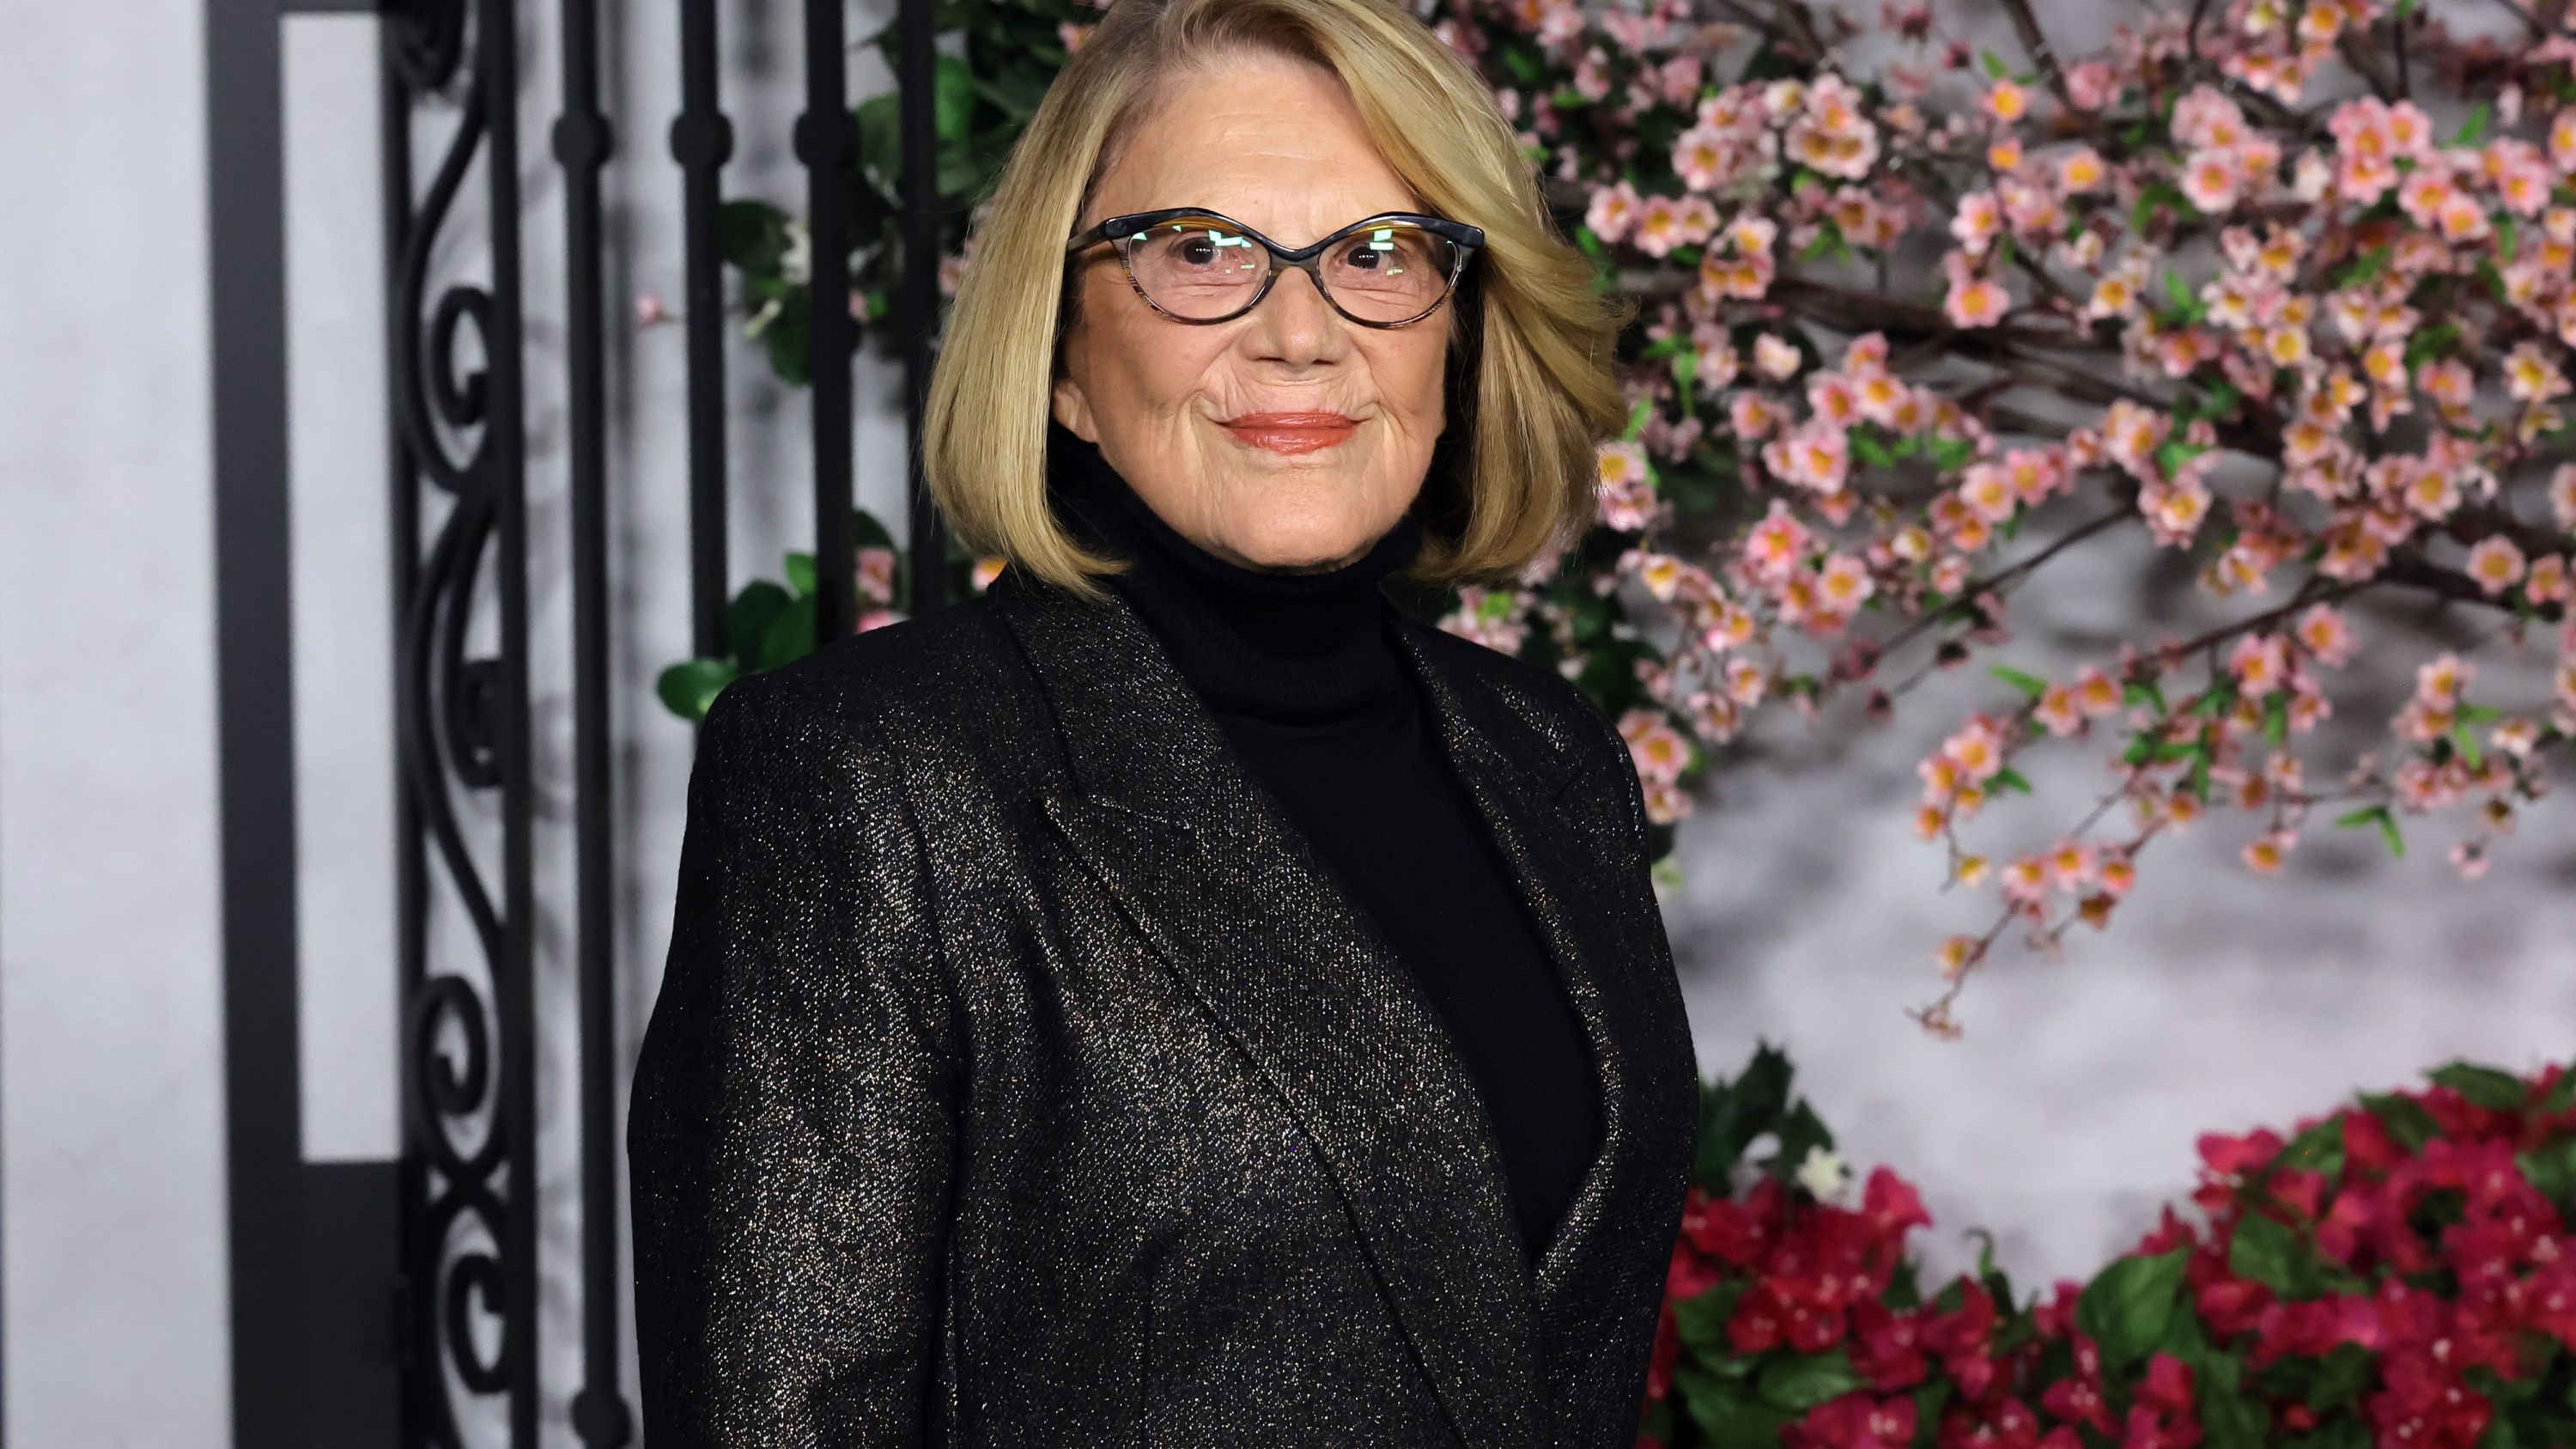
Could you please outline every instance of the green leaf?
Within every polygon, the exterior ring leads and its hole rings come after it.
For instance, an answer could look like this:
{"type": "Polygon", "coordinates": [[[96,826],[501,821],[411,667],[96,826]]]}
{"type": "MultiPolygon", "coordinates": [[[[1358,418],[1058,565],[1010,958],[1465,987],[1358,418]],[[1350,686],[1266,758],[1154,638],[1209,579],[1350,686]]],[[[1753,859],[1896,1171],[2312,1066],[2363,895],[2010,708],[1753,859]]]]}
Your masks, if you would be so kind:
{"type": "Polygon", "coordinates": [[[1776,1358],[1766,1365],[1756,1382],[1759,1397],[1777,1407],[1800,1414],[1816,1406],[1869,1386],[1869,1381],[1853,1369],[1847,1350],[1839,1347],[1823,1354],[1776,1358]]]}
{"type": "Polygon", "coordinates": [[[935,132],[941,143],[954,144],[965,140],[970,127],[976,90],[974,73],[962,57],[941,53],[935,60],[933,104],[935,132]]]}
{"type": "Polygon", "coordinates": [[[2078,1295],[2076,1322],[2100,1347],[2108,1367],[2117,1373],[2143,1361],[2161,1344],[2180,1310],[2187,1247],[2179,1247],[2158,1255],[2122,1257],[2103,1270],[2078,1295]]]}
{"type": "Polygon", "coordinates": [[[1704,1184],[1721,1185],[1755,1137],[1774,1130],[1786,1109],[1793,1069],[1786,1055],[1777,1047],[1762,1042],[1743,1072],[1732,1081],[1704,1084],[1696,1175],[1704,1184]]]}
{"type": "Polygon", "coordinates": [[[854,505],[851,510],[854,547],[896,547],[896,543],[888,527],[869,510],[854,505]]]}
{"type": "Polygon", "coordinates": [[[2452,145],[2460,147],[2470,147],[2478,145],[2485,132],[2491,116],[2491,103],[2482,99],[2476,105],[2453,140],[2452,145]]]}
{"type": "Polygon", "coordinates": [[[1992,675],[2034,699],[2041,697],[2048,687],[2046,681],[2029,673],[1999,664],[1989,668],[1992,675]]]}
{"type": "Polygon", "coordinates": [[[2337,818],[2333,823],[2339,828],[2352,828],[2364,825],[2376,825],[2394,855],[2402,857],[2404,853],[2403,840],[2392,814],[2387,805],[2376,805],[2350,812],[2337,818]]]}
{"type": "Polygon", "coordinates": [[[2394,1142],[2411,1155],[2419,1153],[2424,1145],[2440,1135],[2439,1121],[2415,1099],[2399,1095],[2362,1093],[2359,1099],[2364,1107],[2380,1120],[2394,1142]]]}
{"type": "Polygon", "coordinates": [[[2286,737],[2288,722],[2288,697],[2282,694],[2275,694],[2268,697],[2265,704],[2264,727],[2264,736],[2267,742],[2277,747],[2283,743],[2286,737]]]}
{"type": "Polygon", "coordinates": [[[812,652],[816,642],[817,601],[809,595],[794,600],[773,618],[755,658],[756,668],[763,670],[777,667],[812,652]]]}
{"type": "Polygon", "coordinates": [[[2468,722],[2463,719],[2455,721],[2451,733],[2451,738],[2462,759],[2471,770],[2482,769],[2482,754],[2468,722]]]}
{"type": "Polygon", "coordinates": [[[2187,322],[2197,322],[2206,316],[2207,307],[2177,272],[2168,270],[2163,277],[2164,291],[2179,315],[2187,322]]]}
{"type": "Polygon", "coordinates": [[[694,723],[703,721],[716,695],[739,674],[728,660],[695,659],[670,666],[661,672],[656,681],[656,695],[671,712],[694,723]]]}
{"type": "Polygon", "coordinates": [[[1783,1430],[1800,1417],[1763,1402],[1743,1386],[1715,1375],[1695,1376],[1686,1382],[1677,1368],[1675,1385],[1683,1389],[1684,1406],[1713,1449],[1776,1449],[1783,1430]]]}
{"type": "Polygon", "coordinates": [[[728,606],[726,613],[726,638],[730,654],[736,660],[748,661],[757,657],[761,642],[777,613],[791,601],[787,590],[774,582],[759,580],[746,585],[728,606]]]}
{"type": "Polygon", "coordinates": [[[2361,1345],[2347,1342],[2340,1344],[2318,1361],[2319,1373],[2308,1389],[2304,1401],[2307,1407],[2321,1415],[2359,1404],[2362,1395],[2376,1376],[2377,1366],[2375,1354],[2361,1345]]]}
{"type": "Polygon", "coordinates": [[[1956,1385],[1945,1376],[1935,1375],[1911,1392],[1915,1413],[1915,1431],[1907,1449],[1930,1449],[1938,1436],[1945,1406],[1956,1391],[1956,1385]]]}
{"type": "Polygon", "coordinates": [[[1856,427],[1846,431],[1852,452],[1869,466],[1883,468],[1896,466],[1897,457],[1877,436],[1874,429],[1856,427]]]}
{"type": "Polygon", "coordinates": [[[2240,1277],[2263,1284],[2285,1299],[2302,1299],[2313,1295],[2314,1277],[2304,1262],[2307,1255],[2291,1226],[2273,1218],[2250,1212],[2236,1222],[2227,1260],[2231,1271],[2240,1277]]]}
{"type": "Polygon", "coordinates": [[[2197,210],[2178,186],[2168,181],[2158,181],[2143,188],[2131,212],[2131,227],[2134,232],[2145,232],[2159,207],[2185,217],[2197,216],[2197,210]]]}
{"type": "Polygon", "coordinates": [[[2418,330],[2408,340],[2403,355],[2404,364],[2410,371],[2446,353],[2462,334],[2458,323],[2447,320],[2418,330]]]}
{"type": "Polygon", "coordinates": [[[2542,1097],[2532,1110],[2547,1116],[2556,1116],[2576,1107],[2576,1067],[2562,1072],[2554,1084],[2542,1097]]]}
{"type": "Polygon", "coordinates": [[[1994,786],[1997,790],[2025,794],[2033,794],[2033,788],[2028,780],[2016,770],[2006,767],[1998,770],[1992,778],[1994,786]]]}
{"type": "Polygon", "coordinates": [[[1946,474],[1962,468],[1974,455],[1974,445],[1967,440],[1958,438],[1936,437],[1930,443],[1932,461],[1939,471],[1946,474]]]}
{"type": "Polygon", "coordinates": [[[2343,1116],[2336,1112],[2294,1137],[2266,1166],[2266,1172],[2283,1167],[2322,1174],[2331,1185],[2339,1181],[2346,1159],[2343,1116]]]}
{"type": "Polygon", "coordinates": [[[1780,1146],[1768,1164],[1776,1173],[1793,1174],[1814,1150],[1830,1151],[1833,1146],[1833,1136],[1803,1096],[1775,1127],[1780,1146]]]}
{"type": "Polygon", "coordinates": [[[1673,1309],[1677,1335],[1686,1347],[1702,1355],[1715,1356],[1733,1353],[1732,1346],[1725,1329],[1747,1284],[1741,1280],[1718,1283],[1704,1291],[1676,1301],[1673,1309]]]}
{"type": "Polygon", "coordinates": [[[771,275],[779,273],[789,242],[786,213],[770,203],[750,200],[726,201],[718,211],[719,250],[726,263],[744,272],[771,275]]]}
{"type": "Polygon", "coordinates": [[[2455,1061],[2427,1074],[2431,1081],[2454,1090],[2473,1105],[2496,1110],[2517,1111],[2525,1107],[2530,1094],[2528,1085],[2515,1075],[2492,1067],[2461,1061],[2455,1061]]]}
{"type": "Polygon", "coordinates": [[[2564,1215],[2576,1216],[2576,1134],[2517,1153],[2516,1162],[2535,1189],[2564,1215]]]}
{"type": "Polygon", "coordinates": [[[809,380],[808,356],[811,328],[811,294],[808,288],[799,285],[783,297],[777,314],[762,331],[761,340],[774,373],[791,386],[803,387],[809,380]]]}
{"type": "MultiPolygon", "coordinates": [[[[2206,1383],[2198,1387],[2196,1409],[2210,1449],[2263,1449],[2270,1431],[2270,1414],[2260,1401],[2234,1389],[2206,1383]]],[[[2232,1367],[2234,1360],[2220,1360],[2232,1367]]]]}
{"type": "Polygon", "coordinates": [[[814,555],[808,552],[790,552],[784,558],[784,570],[790,589],[799,598],[813,596],[817,590],[816,564],[814,555]]]}
{"type": "Polygon", "coordinates": [[[1621,441],[1634,441],[1639,438],[1645,425],[1653,415],[1654,404],[1652,398],[1640,398],[1632,409],[1621,436],[1621,441]]]}

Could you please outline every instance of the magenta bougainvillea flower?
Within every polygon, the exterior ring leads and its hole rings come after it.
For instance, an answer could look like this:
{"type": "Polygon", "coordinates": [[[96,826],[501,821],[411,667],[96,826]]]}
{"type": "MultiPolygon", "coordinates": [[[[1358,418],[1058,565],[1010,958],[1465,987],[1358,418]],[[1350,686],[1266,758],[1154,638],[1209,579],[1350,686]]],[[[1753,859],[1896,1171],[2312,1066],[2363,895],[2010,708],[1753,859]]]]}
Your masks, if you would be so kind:
{"type": "Polygon", "coordinates": [[[1764,1046],[1741,1076],[1706,1088],[1698,1179],[1689,1190],[1647,1381],[1640,1449],[1779,1444],[1791,1449],[2107,1449],[2296,1445],[2306,1449],[2497,1449],[2576,1445],[2576,1071],[2561,1063],[2528,1077],[2462,1062],[2437,1070],[2425,1090],[2368,1094],[2283,1136],[2267,1129],[2200,1139],[2200,1174],[2184,1212],[2165,1206],[2156,1227],[2087,1282],[2063,1279],[2023,1303],[1987,1251],[1976,1270],[1927,1296],[1903,1245],[1932,1219],[1911,1187],[1887,1167],[1873,1168],[1856,1193],[1815,1111],[1790,1097],[1787,1058],[1764,1046]]]}

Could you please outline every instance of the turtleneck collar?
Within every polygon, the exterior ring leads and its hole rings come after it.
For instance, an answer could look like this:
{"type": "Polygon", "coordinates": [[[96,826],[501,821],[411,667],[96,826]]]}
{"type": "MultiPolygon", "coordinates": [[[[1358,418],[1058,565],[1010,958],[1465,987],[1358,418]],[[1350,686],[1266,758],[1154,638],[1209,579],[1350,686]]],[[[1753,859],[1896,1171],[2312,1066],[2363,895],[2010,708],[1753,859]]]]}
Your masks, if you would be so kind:
{"type": "Polygon", "coordinates": [[[1160,518],[1093,445],[1051,419],[1049,483],[1061,519],[1089,548],[1136,560],[1126,573],[1106,579],[1160,638],[1181,672],[1212,712],[1227,723],[1290,733],[1334,733],[1399,723],[1413,707],[1413,683],[1389,636],[1394,608],[1380,582],[1414,560],[1422,539],[1422,526],[1409,510],[1360,557],[1328,572],[1288,573],[1249,568],[1209,552],[1160,518]]]}

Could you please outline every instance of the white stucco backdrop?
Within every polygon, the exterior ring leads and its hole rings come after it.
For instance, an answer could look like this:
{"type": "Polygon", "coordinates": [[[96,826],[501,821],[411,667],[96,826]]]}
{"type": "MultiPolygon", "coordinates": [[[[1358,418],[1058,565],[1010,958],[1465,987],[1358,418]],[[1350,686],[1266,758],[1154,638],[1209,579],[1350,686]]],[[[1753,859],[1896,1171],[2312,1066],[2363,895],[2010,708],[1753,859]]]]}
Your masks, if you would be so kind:
{"type": "MultiPolygon", "coordinates": [[[[213,1449],[228,1440],[207,366],[203,19],[194,0],[130,0],[107,11],[0,0],[0,194],[17,200],[0,221],[0,1364],[0,1438],[24,1449],[213,1449]]],[[[1772,716],[1742,744],[1681,836],[1686,882],[1666,904],[1705,1072],[1734,1072],[1761,1038],[1784,1044],[1855,1164],[1890,1163],[1919,1184],[1939,1226],[1918,1244],[1936,1272],[1974,1262],[1960,1228],[1989,1227],[2018,1283],[2086,1273],[2190,1187],[2196,1134],[2292,1120],[2463,1054],[2523,1069],[2576,1051],[2576,820],[2560,799],[2531,814],[2483,882],[2461,884],[2439,857],[2450,834],[2418,828],[2403,863],[2366,837],[2308,843],[2279,882],[2253,879],[2234,862],[2242,826],[2220,818],[2156,846],[2115,926],[2053,965],[2006,952],[1964,997],[1962,1041],[1930,1040],[1903,1013],[1939,990],[1929,948],[1946,931],[1982,928],[1992,897],[1940,893],[1941,855],[1911,835],[1915,758],[2003,686],[1967,670],[1915,692],[1886,729],[1772,716]]],[[[336,15],[285,21],[291,432],[307,1156],[383,1157],[395,1146],[385,727],[381,372],[370,19],[336,15]]],[[[663,140],[678,95],[675,20],[615,7],[608,83],[622,126],[610,187],[616,703],[622,1061],[630,1057],[660,977],[691,733],[651,699],[652,676],[687,651],[682,333],[628,325],[635,293],[680,296],[678,177],[663,140]]],[[[561,185],[543,144],[559,73],[549,6],[523,20],[525,229],[539,833],[546,1443],[571,1449],[565,1403],[578,1382],[570,886],[561,185]]],[[[734,352],[734,570],[766,576],[808,536],[806,408],[743,347],[734,352]]],[[[2140,616],[2190,628],[2189,589],[2117,549],[2050,571],[2015,603],[2011,663],[2044,674],[2101,653],[2140,616]]],[[[741,138],[728,189],[793,203],[802,185],[786,140],[797,105],[795,7],[761,0],[724,7],[727,102],[741,138]]],[[[900,370],[868,354],[859,371],[861,503],[899,522],[900,370]]],[[[2094,747],[2058,748],[2037,801],[1978,827],[1993,844],[2073,818],[2103,779],[2094,747]]],[[[2411,636],[2453,626],[2403,610],[2364,615],[2360,674],[2396,701],[2411,636]]],[[[2062,51],[2102,31],[2097,7],[2042,6],[2062,51]]],[[[469,204],[442,274],[481,267],[469,204]]],[[[876,90],[884,72],[859,52],[853,87],[876,90]]],[[[851,16],[854,36],[885,18],[876,0],[851,16]]]]}

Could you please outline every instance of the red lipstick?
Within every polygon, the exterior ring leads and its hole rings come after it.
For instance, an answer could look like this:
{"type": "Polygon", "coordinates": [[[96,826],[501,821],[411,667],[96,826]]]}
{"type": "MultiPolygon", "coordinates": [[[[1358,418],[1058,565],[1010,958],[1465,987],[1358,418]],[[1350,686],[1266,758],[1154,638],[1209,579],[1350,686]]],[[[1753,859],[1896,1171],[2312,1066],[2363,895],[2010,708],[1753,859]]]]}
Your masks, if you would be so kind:
{"type": "Polygon", "coordinates": [[[1332,446],[1349,438],[1358,422],[1342,414],[1325,412],[1270,412],[1245,415],[1223,421],[1221,425],[1242,443],[1286,454],[1300,454],[1332,446]]]}

